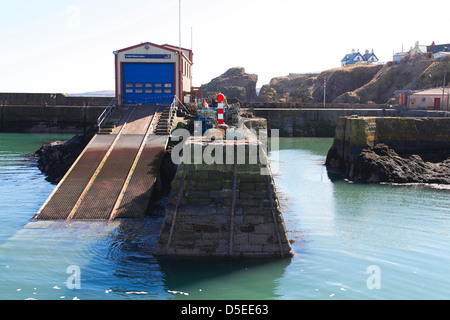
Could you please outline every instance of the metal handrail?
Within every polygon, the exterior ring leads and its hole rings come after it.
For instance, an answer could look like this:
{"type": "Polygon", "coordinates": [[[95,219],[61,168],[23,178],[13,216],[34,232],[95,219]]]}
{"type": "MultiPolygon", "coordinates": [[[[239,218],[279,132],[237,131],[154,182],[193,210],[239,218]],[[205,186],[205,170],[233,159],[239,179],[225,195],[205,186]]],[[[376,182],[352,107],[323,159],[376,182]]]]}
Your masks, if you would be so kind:
{"type": "Polygon", "coordinates": [[[186,112],[190,113],[190,112],[187,108],[180,100],[176,95],[174,98],[175,99],[180,103],[180,104],[186,111],[186,112]]]}
{"type": "Polygon", "coordinates": [[[171,103],[169,111],[169,116],[167,120],[168,124],[168,129],[170,132],[171,125],[171,121],[174,114],[176,112],[176,108],[177,96],[174,96],[173,102],[171,103]]]}
{"type": "Polygon", "coordinates": [[[100,128],[103,123],[107,117],[116,106],[115,103],[115,98],[113,98],[109,104],[102,113],[97,120],[97,126],[100,128]]]}

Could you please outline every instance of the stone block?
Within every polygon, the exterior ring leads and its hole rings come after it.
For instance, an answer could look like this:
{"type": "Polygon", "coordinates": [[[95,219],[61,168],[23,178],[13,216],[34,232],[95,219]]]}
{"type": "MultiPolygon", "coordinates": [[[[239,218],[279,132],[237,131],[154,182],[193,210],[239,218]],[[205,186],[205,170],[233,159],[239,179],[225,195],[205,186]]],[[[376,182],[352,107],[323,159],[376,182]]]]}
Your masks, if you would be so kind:
{"type": "Polygon", "coordinates": [[[265,183],[265,176],[258,173],[253,173],[255,174],[244,174],[240,175],[240,182],[243,183],[247,182],[256,183],[265,183]]]}
{"type": "Polygon", "coordinates": [[[206,181],[208,180],[208,171],[194,171],[190,170],[187,175],[186,178],[186,180],[206,181]]]}
{"type": "Polygon", "coordinates": [[[233,244],[236,245],[245,245],[249,244],[249,233],[245,232],[245,233],[238,231],[233,235],[233,244]]]}
{"type": "Polygon", "coordinates": [[[209,224],[199,224],[195,226],[195,228],[197,232],[212,233],[216,233],[220,231],[220,229],[218,226],[209,224]]]}
{"type": "Polygon", "coordinates": [[[179,216],[184,215],[192,216],[201,215],[203,216],[210,215],[210,208],[207,206],[183,206],[178,209],[178,214],[179,216]]]}
{"type": "Polygon", "coordinates": [[[216,215],[213,217],[213,221],[215,225],[223,225],[229,228],[230,222],[230,215],[216,215]]]}
{"type": "Polygon", "coordinates": [[[208,171],[208,174],[209,180],[222,180],[224,179],[224,175],[222,171],[208,171]]]}
{"type": "Polygon", "coordinates": [[[196,190],[197,181],[195,180],[184,180],[183,185],[183,190],[196,190]]]}
{"type": "Polygon", "coordinates": [[[262,244],[260,245],[267,244],[272,244],[273,242],[273,235],[271,234],[252,234],[250,235],[249,236],[249,243],[252,244],[262,244]]]}
{"type": "Polygon", "coordinates": [[[223,189],[232,190],[233,186],[233,181],[231,180],[223,180],[222,183],[222,187],[223,189]]]}
{"type": "Polygon", "coordinates": [[[243,218],[243,223],[246,224],[264,224],[266,221],[265,217],[262,215],[244,215],[243,218]]]}
{"type": "Polygon", "coordinates": [[[242,182],[242,180],[239,184],[239,190],[242,192],[253,192],[255,190],[254,183],[248,182],[242,182]]]}
{"type": "Polygon", "coordinates": [[[248,253],[261,253],[262,251],[262,245],[260,244],[250,244],[244,245],[245,244],[240,244],[235,246],[233,251],[237,253],[239,253],[237,252],[245,254],[248,253]]]}
{"type": "Polygon", "coordinates": [[[217,190],[221,190],[222,188],[222,181],[203,181],[200,183],[201,182],[197,182],[197,190],[202,191],[202,190],[206,191],[217,190]]]}
{"type": "MultiPolygon", "coordinates": [[[[228,198],[232,198],[232,194],[233,196],[232,190],[227,190],[221,189],[223,190],[214,190],[209,192],[210,197],[213,198],[224,198],[222,199],[228,198]]],[[[239,193],[237,191],[236,193],[237,197],[239,193]]]]}
{"type": "Polygon", "coordinates": [[[265,224],[261,224],[255,225],[254,229],[255,233],[259,234],[263,233],[264,234],[272,234],[275,232],[274,225],[273,223],[263,223],[265,224]]]}
{"type": "Polygon", "coordinates": [[[209,206],[214,205],[214,203],[211,198],[207,197],[199,197],[197,198],[191,197],[187,198],[182,199],[185,200],[186,200],[186,205],[195,206],[209,206]]]}
{"type": "Polygon", "coordinates": [[[265,191],[267,190],[267,186],[265,182],[255,182],[254,184],[253,182],[254,190],[257,191],[265,191]]]}
{"type": "Polygon", "coordinates": [[[215,252],[214,254],[219,255],[224,255],[228,253],[229,251],[229,245],[227,244],[223,244],[221,243],[216,247],[215,252]]]}
{"type": "MultiPolygon", "coordinates": [[[[276,253],[280,253],[280,247],[278,243],[274,244],[262,244],[262,251],[266,253],[272,253],[272,254],[276,253]]],[[[290,250],[286,250],[287,253],[290,250]]]]}
{"type": "Polygon", "coordinates": [[[184,196],[190,198],[208,198],[209,196],[209,192],[207,191],[192,190],[188,190],[183,193],[184,196]]]}
{"type": "Polygon", "coordinates": [[[236,202],[237,206],[243,207],[243,211],[245,215],[246,209],[248,207],[269,207],[270,203],[269,204],[269,200],[263,199],[264,200],[246,199],[237,199],[236,202]]]}
{"type": "Polygon", "coordinates": [[[172,252],[173,252],[174,255],[187,256],[197,256],[201,254],[200,248],[190,247],[192,248],[180,248],[170,249],[169,253],[172,252]]]}
{"type": "MultiPolygon", "coordinates": [[[[239,231],[242,232],[250,233],[255,232],[255,225],[251,224],[242,224],[237,227],[239,227],[239,231]]],[[[235,227],[236,229],[236,226],[235,227]]]]}

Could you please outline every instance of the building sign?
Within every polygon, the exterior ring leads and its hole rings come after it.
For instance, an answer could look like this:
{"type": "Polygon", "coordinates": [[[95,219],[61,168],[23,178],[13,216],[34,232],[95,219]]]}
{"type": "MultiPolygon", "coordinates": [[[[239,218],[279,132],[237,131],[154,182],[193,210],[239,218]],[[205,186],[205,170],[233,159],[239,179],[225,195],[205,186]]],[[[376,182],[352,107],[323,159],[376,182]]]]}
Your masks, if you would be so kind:
{"type": "Polygon", "coordinates": [[[125,54],[125,58],[146,59],[171,59],[171,54],[125,54]]]}

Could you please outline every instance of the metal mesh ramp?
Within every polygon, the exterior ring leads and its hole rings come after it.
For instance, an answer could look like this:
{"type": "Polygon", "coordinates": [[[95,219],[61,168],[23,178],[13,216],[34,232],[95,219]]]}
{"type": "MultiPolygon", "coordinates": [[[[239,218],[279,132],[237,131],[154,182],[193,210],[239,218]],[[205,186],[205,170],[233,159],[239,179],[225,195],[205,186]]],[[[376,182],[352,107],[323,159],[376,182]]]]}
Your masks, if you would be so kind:
{"type": "Polygon", "coordinates": [[[152,127],[151,123],[159,107],[143,106],[131,109],[125,113],[126,121],[122,122],[116,134],[100,134],[95,136],[60,183],[41,208],[34,218],[41,220],[59,220],[63,219],[86,220],[105,220],[116,218],[143,217],[148,206],[168,139],[168,135],[150,135],[152,127]]]}
{"type": "Polygon", "coordinates": [[[116,145],[104,164],[98,175],[82,200],[72,219],[108,219],[125,180],[143,139],[143,135],[121,135],[116,145]]]}
{"type": "Polygon", "coordinates": [[[141,218],[145,216],[151,197],[154,185],[156,181],[162,158],[163,158],[168,136],[156,135],[150,135],[147,140],[132,176],[130,182],[125,191],[121,202],[113,218],[141,218]]]}
{"type": "Polygon", "coordinates": [[[69,173],[60,183],[56,188],[54,192],[36,215],[35,218],[42,220],[54,220],[67,219],[71,211],[94,173],[117,135],[96,135],[80,157],[69,173]]]}

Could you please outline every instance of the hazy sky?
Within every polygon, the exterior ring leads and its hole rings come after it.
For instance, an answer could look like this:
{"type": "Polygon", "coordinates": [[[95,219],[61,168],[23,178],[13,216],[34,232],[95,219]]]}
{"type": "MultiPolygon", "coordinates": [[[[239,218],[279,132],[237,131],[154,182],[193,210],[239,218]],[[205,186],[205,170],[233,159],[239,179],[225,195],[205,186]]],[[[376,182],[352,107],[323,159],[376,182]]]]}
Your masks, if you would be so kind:
{"type": "MultiPolygon", "coordinates": [[[[373,49],[380,61],[391,61],[393,51],[408,50],[417,41],[427,46],[434,40],[436,44],[450,43],[450,1],[435,0],[431,2],[403,1],[341,1],[331,0],[313,1],[291,0],[181,0],[182,47],[190,48],[193,44],[194,58],[193,76],[195,87],[205,83],[232,67],[242,66],[249,72],[259,75],[258,87],[268,83],[273,77],[296,73],[317,72],[340,66],[340,59],[353,48],[361,51],[373,49]],[[191,43],[191,28],[193,35],[191,43]]],[[[179,0],[92,0],[88,1],[54,0],[29,1],[17,0],[0,0],[0,92],[60,92],[71,93],[114,89],[114,60],[113,51],[147,41],[159,44],[168,43],[174,45],[179,44],[179,0]]]]}

